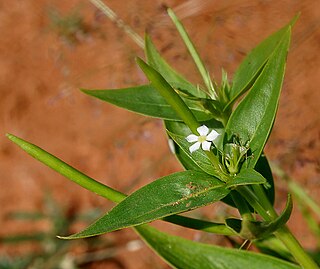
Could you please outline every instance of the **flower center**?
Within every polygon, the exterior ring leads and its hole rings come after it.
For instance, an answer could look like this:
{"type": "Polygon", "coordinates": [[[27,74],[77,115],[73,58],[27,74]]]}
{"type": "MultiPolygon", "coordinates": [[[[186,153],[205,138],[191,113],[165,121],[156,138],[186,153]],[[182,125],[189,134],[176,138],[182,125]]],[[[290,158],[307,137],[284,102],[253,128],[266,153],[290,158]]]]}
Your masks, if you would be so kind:
{"type": "Polygon", "coordinates": [[[202,143],[205,142],[207,137],[205,136],[199,136],[198,138],[198,142],[202,143]]]}

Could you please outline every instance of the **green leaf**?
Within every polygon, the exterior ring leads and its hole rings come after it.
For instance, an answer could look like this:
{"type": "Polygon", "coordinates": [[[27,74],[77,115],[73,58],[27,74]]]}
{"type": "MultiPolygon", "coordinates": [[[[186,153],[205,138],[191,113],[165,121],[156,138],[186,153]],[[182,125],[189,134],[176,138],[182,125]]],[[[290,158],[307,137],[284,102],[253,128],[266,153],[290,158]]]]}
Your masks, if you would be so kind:
{"type": "Polygon", "coordinates": [[[276,258],[265,255],[237,249],[231,249],[195,242],[179,237],[170,235],[159,231],[152,227],[141,226],[136,228],[138,232],[150,247],[156,252],[169,264],[174,268],[185,269],[241,269],[245,268],[256,269],[260,268],[267,269],[298,269],[298,266],[276,258]]]}
{"type": "Polygon", "coordinates": [[[230,187],[234,187],[247,185],[258,184],[264,184],[267,182],[265,178],[259,173],[253,169],[243,169],[235,178],[227,183],[227,186],[230,187]]]}
{"type": "Polygon", "coordinates": [[[148,35],[146,35],[145,40],[145,51],[147,59],[148,64],[159,72],[168,82],[174,89],[177,85],[191,94],[198,97],[202,98],[206,97],[206,94],[198,89],[184,78],[184,77],[177,73],[161,56],[155,47],[152,41],[148,35]]]}
{"type": "MultiPolygon", "coordinates": [[[[143,85],[140,86],[122,89],[100,90],[81,90],[85,93],[89,95],[112,104],[126,109],[143,115],[159,118],[170,120],[174,120],[181,121],[181,118],[177,114],[162,96],[158,92],[155,88],[150,85],[143,85]]],[[[200,121],[208,120],[213,117],[209,113],[205,113],[194,101],[188,100],[188,104],[195,117],[200,121]]]]}
{"type": "Polygon", "coordinates": [[[257,78],[265,66],[266,63],[269,59],[277,47],[284,39],[288,31],[294,24],[298,18],[298,15],[292,19],[290,23],[273,34],[267,38],[263,41],[247,55],[235,73],[231,90],[230,91],[230,101],[226,106],[224,110],[226,110],[229,106],[233,104],[236,99],[250,88],[251,88],[257,78]]]}
{"type": "Polygon", "coordinates": [[[151,83],[151,84],[160,94],[172,108],[187,126],[195,133],[197,132],[197,128],[200,126],[199,123],[191,111],[186,104],[175,90],[171,86],[159,72],[139,58],[137,58],[137,62],[142,71],[143,71],[151,83]]]}
{"type": "Polygon", "coordinates": [[[290,27],[284,34],[282,41],[274,51],[259,77],[254,84],[251,90],[245,98],[241,102],[233,112],[226,127],[226,132],[225,141],[231,141],[232,137],[237,136],[243,144],[249,144],[251,155],[246,161],[247,168],[254,168],[262,152],[271,131],[274,121],[278,105],[280,93],[284,75],[286,58],[290,41],[290,37],[291,31],[290,27]]]}
{"type": "Polygon", "coordinates": [[[117,230],[128,227],[136,226],[175,214],[187,211],[213,203],[220,200],[228,194],[229,192],[224,183],[217,179],[204,173],[193,171],[185,171],[169,175],[159,179],[143,187],[130,195],[116,206],[109,212],[94,223],[81,232],[67,237],[61,237],[67,239],[73,239],[93,236],[117,230]]]}

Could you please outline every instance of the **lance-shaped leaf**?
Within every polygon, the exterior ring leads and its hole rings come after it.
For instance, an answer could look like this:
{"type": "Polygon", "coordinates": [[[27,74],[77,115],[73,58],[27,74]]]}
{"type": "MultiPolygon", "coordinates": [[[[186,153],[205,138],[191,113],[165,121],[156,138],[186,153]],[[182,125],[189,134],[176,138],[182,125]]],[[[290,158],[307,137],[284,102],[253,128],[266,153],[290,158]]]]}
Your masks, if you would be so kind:
{"type": "Polygon", "coordinates": [[[242,143],[248,143],[251,151],[251,156],[246,161],[243,167],[254,168],[262,152],[271,131],[274,121],[277,109],[284,75],[286,58],[290,41],[291,29],[290,27],[284,34],[282,41],[274,51],[262,72],[250,91],[233,112],[226,127],[226,132],[225,141],[231,141],[233,136],[237,136],[242,143]]]}
{"type": "Polygon", "coordinates": [[[284,225],[289,220],[292,210],[293,206],[291,197],[289,194],[286,206],[284,210],[281,215],[272,221],[266,221],[262,222],[256,221],[251,221],[246,219],[242,220],[236,219],[230,218],[232,219],[226,219],[226,223],[228,227],[238,233],[242,237],[246,239],[252,240],[254,239],[266,237],[271,235],[284,225]]]}
{"type": "Polygon", "coordinates": [[[143,187],[130,195],[105,215],[81,232],[64,238],[67,239],[73,239],[93,236],[129,227],[140,225],[146,223],[175,214],[187,211],[213,203],[220,200],[228,194],[229,192],[224,183],[217,179],[204,173],[193,171],[185,171],[169,175],[159,179],[143,187]]]}
{"type": "Polygon", "coordinates": [[[227,184],[228,187],[234,187],[247,185],[258,184],[264,184],[267,182],[265,178],[259,173],[253,169],[244,169],[230,181],[227,184]]]}
{"type": "Polygon", "coordinates": [[[276,269],[298,269],[300,267],[291,263],[269,256],[242,250],[225,248],[191,241],[180,237],[170,235],[159,231],[152,227],[140,226],[136,228],[136,229],[149,246],[156,252],[169,264],[174,268],[185,269],[225,269],[229,268],[236,269],[251,268],[276,269]]]}
{"type": "Polygon", "coordinates": [[[263,41],[248,54],[238,68],[235,73],[232,86],[230,90],[230,102],[226,105],[225,110],[233,104],[239,96],[251,88],[257,78],[265,66],[266,63],[269,59],[278,45],[282,42],[285,37],[286,33],[294,24],[298,18],[298,15],[292,19],[290,23],[273,34],[267,38],[263,41]]]}
{"type": "Polygon", "coordinates": [[[195,96],[203,98],[206,97],[206,94],[198,89],[194,85],[189,82],[181,75],[176,72],[161,56],[154,45],[150,37],[146,34],[145,41],[145,52],[147,59],[148,64],[158,71],[168,82],[174,89],[177,85],[189,93],[195,96]]]}
{"type": "MultiPolygon", "coordinates": [[[[164,119],[181,121],[181,119],[168,103],[158,92],[155,88],[150,85],[144,85],[140,86],[122,89],[98,90],[81,90],[85,93],[89,95],[112,104],[134,112],[148,116],[164,119]]],[[[186,102],[197,119],[197,120],[202,121],[212,118],[210,114],[205,112],[195,101],[190,100],[186,100],[186,102]]]]}
{"type": "Polygon", "coordinates": [[[137,58],[137,62],[142,71],[143,71],[153,87],[157,90],[160,94],[179,116],[182,120],[193,132],[197,132],[197,129],[200,125],[192,112],[188,107],[184,101],[179,95],[166,80],[159,72],[139,58],[137,58]]]}

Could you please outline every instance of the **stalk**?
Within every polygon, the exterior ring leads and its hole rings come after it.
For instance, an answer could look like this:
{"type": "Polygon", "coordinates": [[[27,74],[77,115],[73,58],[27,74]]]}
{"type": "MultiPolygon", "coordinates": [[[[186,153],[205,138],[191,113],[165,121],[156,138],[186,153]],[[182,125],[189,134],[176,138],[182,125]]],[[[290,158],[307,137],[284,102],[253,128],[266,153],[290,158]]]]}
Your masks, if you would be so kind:
{"type": "MultiPolygon", "coordinates": [[[[296,260],[303,268],[308,269],[319,269],[318,265],[315,262],[305,251],[301,245],[291,232],[288,227],[285,225],[280,228],[274,233],[277,238],[282,241],[291,253],[296,260]]],[[[258,191],[258,196],[254,193],[247,187],[239,187],[237,190],[253,207],[263,218],[264,220],[268,221],[272,220],[278,216],[276,212],[273,207],[268,200],[264,192],[258,191]],[[262,207],[261,202],[263,205],[262,207]]],[[[261,190],[263,188],[260,186],[261,190]]]]}

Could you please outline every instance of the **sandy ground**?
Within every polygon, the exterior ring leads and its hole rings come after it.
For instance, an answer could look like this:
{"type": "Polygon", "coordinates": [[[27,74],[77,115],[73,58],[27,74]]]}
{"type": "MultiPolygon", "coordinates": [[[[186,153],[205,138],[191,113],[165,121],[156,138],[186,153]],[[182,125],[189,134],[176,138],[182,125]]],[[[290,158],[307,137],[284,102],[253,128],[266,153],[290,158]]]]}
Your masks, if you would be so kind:
{"type": "MultiPolygon", "coordinates": [[[[49,190],[62,207],[82,211],[98,208],[104,211],[110,208],[113,204],[75,185],[31,158],[6,139],[4,133],[12,133],[38,145],[94,178],[121,191],[128,193],[157,178],[182,169],[168,149],[161,121],[136,115],[91,98],[80,92],[78,88],[118,88],[145,83],[146,79],[135,64],[135,56],[143,56],[142,50],[121,30],[104,16],[88,1],[29,0],[4,2],[0,3],[0,92],[2,97],[0,101],[0,213],[1,235],[49,229],[47,223],[27,223],[14,221],[7,216],[14,211],[43,211],[44,190],[49,190]],[[64,17],[77,10],[85,23],[69,36],[53,26],[52,11],[59,11],[64,17]]],[[[320,150],[320,111],[319,107],[320,63],[320,2],[311,0],[301,1],[290,0],[280,1],[199,1],[160,1],[128,0],[124,6],[123,1],[107,0],[108,4],[118,15],[141,35],[148,29],[158,47],[168,61],[193,82],[200,80],[181,41],[165,13],[166,6],[172,6],[182,19],[210,71],[219,80],[222,66],[231,75],[245,54],[261,40],[286,23],[301,10],[301,17],[294,28],[291,48],[288,58],[287,71],[277,119],[266,152],[270,159],[278,164],[302,185],[319,204],[320,184],[319,154],[320,150]]],[[[123,262],[123,268],[147,268],[159,261],[145,246],[138,251],[123,250],[116,258],[123,262]]],[[[296,207],[289,225],[305,247],[315,247],[315,243],[296,207]]],[[[34,247],[28,245],[10,246],[0,245],[0,254],[17,255],[34,247]]],[[[109,235],[118,245],[138,237],[130,230],[109,235]]],[[[277,209],[283,208],[286,197],[286,186],[279,180],[276,184],[278,188],[277,209]]],[[[161,261],[158,268],[167,268],[161,261]]],[[[109,268],[118,268],[108,263],[109,268]]],[[[180,229],[173,228],[178,234],[180,229]]],[[[103,268],[101,264],[95,268],[103,268]]]]}

